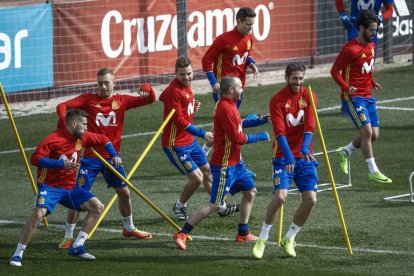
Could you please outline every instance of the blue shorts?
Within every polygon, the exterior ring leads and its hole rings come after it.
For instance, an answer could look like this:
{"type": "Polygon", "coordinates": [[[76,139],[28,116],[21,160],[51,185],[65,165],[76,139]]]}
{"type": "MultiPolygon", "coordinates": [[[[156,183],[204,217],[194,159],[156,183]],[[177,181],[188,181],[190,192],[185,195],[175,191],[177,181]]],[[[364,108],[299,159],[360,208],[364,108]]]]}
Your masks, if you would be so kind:
{"type": "MultiPolygon", "coordinates": [[[[81,160],[81,165],[78,172],[76,184],[80,186],[84,189],[88,191],[91,189],[94,182],[99,172],[103,175],[104,179],[107,184],[108,188],[110,187],[117,188],[122,188],[126,186],[120,178],[113,173],[97,158],[93,158],[83,157],[81,160]]],[[[126,178],[126,174],[125,173],[123,165],[116,167],[116,169],[120,174],[126,178]]],[[[110,163],[110,159],[106,159],[109,163],[110,163]]]]}
{"type": "Polygon", "coordinates": [[[244,164],[242,160],[240,160],[239,164],[235,166],[229,166],[225,167],[217,166],[210,166],[211,171],[213,176],[213,180],[211,194],[210,203],[218,205],[223,205],[224,200],[224,196],[228,193],[233,195],[241,191],[247,191],[255,188],[255,184],[250,174],[244,164]]]}
{"type": "Polygon", "coordinates": [[[182,174],[189,174],[198,168],[203,166],[207,164],[207,159],[202,149],[198,144],[195,139],[191,145],[179,147],[163,147],[163,149],[170,161],[182,174]]]}
{"type": "MultiPolygon", "coordinates": [[[[217,103],[220,97],[221,97],[221,93],[214,93],[213,91],[212,95],[215,103],[217,103]]],[[[240,106],[242,101],[243,95],[242,93],[241,98],[241,99],[237,101],[237,108],[239,109],[240,106]]]]}
{"type": "Polygon", "coordinates": [[[357,129],[365,125],[369,124],[373,127],[379,127],[379,121],[378,114],[376,106],[376,100],[374,97],[370,98],[354,97],[349,101],[342,100],[342,104],[343,110],[352,120],[357,129]]]}
{"type": "Polygon", "coordinates": [[[289,189],[291,185],[292,180],[294,180],[297,187],[300,192],[308,191],[312,191],[317,192],[317,185],[318,179],[316,167],[318,166],[318,161],[308,161],[302,158],[296,158],[295,161],[294,171],[292,173],[288,173],[285,169],[285,166],[283,158],[275,158],[272,160],[273,168],[273,190],[282,189],[289,189]]]}
{"type": "Polygon", "coordinates": [[[79,186],[77,186],[73,189],[68,190],[60,188],[51,187],[45,184],[38,185],[38,191],[36,203],[36,208],[47,208],[47,214],[52,213],[56,207],[58,203],[68,208],[73,209],[77,211],[81,211],[80,207],[91,198],[95,197],[95,195],[84,189],[79,186]]]}

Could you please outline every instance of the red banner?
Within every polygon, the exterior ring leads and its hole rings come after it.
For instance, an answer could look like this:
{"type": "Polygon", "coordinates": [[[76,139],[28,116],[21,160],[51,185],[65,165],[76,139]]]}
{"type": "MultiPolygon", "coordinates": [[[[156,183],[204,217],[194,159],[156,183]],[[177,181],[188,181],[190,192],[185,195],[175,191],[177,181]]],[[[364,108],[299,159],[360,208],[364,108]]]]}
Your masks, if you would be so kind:
{"type": "MultiPolygon", "coordinates": [[[[97,69],[104,67],[113,68],[118,79],[129,78],[146,75],[155,75],[173,72],[175,60],[177,56],[177,28],[176,1],[169,0],[145,1],[109,1],[94,1],[59,4],[54,4],[54,55],[55,87],[95,82],[97,69]]],[[[255,39],[252,54],[257,63],[316,55],[316,1],[283,0],[270,2],[249,0],[235,1],[229,0],[219,1],[215,0],[203,2],[188,0],[187,5],[187,38],[189,53],[195,70],[201,69],[201,57],[215,38],[223,32],[233,29],[235,25],[235,15],[239,7],[249,6],[255,10],[257,15],[253,33],[255,39]]]]}

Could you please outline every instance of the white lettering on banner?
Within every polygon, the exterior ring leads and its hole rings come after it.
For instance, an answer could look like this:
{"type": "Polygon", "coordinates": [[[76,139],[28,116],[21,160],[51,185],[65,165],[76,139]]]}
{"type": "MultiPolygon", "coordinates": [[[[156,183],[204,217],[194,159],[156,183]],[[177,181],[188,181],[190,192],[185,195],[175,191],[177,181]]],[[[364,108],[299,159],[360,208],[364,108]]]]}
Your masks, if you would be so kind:
{"type": "MultiPolygon", "coordinates": [[[[107,57],[112,58],[117,58],[122,54],[125,56],[132,56],[132,51],[131,47],[135,44],[132,37],[135,37],[138,53],[143,54],[150,52],[157,52],[168,51],[178,47],[177,30],[177,15],[165,14],[143,18],[124,19],[121,13],[115,10],[112,10],[104,15],[101,28],[101,40],[102,48],[107,57]],[[111,40],[111,28],[118,24],[123,24],[123,38],[120,42],[111,40]],[[171,36],[171,43],[166,43],[166,39],[169,32],[171,36]],[[161,24],[159,30],[155,29],[156,22],[161,24]],[[115,49],[110,45],[118,45],[115,49]]],[[[240,8],[226,8],[224,9],[206,10],[205,13],[198,11],[191,12],[188,16],[188,22],[192,23],[188,30],[187,35],[188,46],[191,48],[207,46],[211,45],[216,37],[224,32],[233,29],[236,23],[235,15],[240,8]]],[[[271,24],[270,10],[274,10],[275,6],[273,2],[269,2],[268,6],[260,4],[255,8],[256,15],[256,22],[253,27],[252,33],[256,40],[261,41],[265,40],[269,36],[271,24]]]]}
{"type": "MultiPolygon", "coordinates": [[[[407,5],[406,0],[394,0],[394,8],[392,18],[392,29],[393,27],[392,36],[395,37],[404,36],[408,36],[413,34],[413,30],[412,25],[413,21],[411,17],[410,12],[407,5]]],[[[380,28],[378,34],[378,39],[382,39],[384,34],[383,33],[382,28],[380,28]]],[[[382,24],[381,22],[381,26],[383,26],[382,24]]]]}
{"type": "Polygon", "coordinates": [[[363,63],[361,70],[361,74],[363,74],[371,72],[371,71],[373,68],[374,63],[374,59],[371,59],[370,63],[369,64],[366,62],[363,63]]]}
{"type": "Polygon", "coordinates": [[[96,116],[96,125],[99,126],[102,124],[104,126],[108,126],[110,123],[111,121],[111,119],[113,124],[116,124],[116,115],[114,111],[111,111],[108,116],[109,117],[105,117],[102,113],[98,113],[96,116]]]}
{"type": "MultiPolygon", "coordinates": [[[[3,33],[0,33],[0,39],[4,44],[4,46],[0,46],[0,54],[4,54],[4,60],[0,62],[0,70],[7,69],[9,66],[11,62],[12,58],[12,50],[10,38],[7,34],[3,33]]],[[[23,38],[28,37],[28,31],[29,30],[25,29],[18,32],[17,32],[14,38],[14,68],[21,68],[21,42],[23,38]]]]}

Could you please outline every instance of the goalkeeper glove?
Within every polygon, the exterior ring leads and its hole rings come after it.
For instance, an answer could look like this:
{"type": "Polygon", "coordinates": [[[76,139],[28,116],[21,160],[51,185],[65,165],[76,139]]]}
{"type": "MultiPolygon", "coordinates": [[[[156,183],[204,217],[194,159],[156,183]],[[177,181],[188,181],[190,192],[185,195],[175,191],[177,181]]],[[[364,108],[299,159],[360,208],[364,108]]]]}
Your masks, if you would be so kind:
{"type": "Polygon", "coordinates": [[[270,139],[269,134],[266,132],[260,132],[256,134],[251,134],[247,135],[247,138],[245,144],[253,143],[259,141],[263,140],[263,141],[267,140],[268,142],[270,139]]]}

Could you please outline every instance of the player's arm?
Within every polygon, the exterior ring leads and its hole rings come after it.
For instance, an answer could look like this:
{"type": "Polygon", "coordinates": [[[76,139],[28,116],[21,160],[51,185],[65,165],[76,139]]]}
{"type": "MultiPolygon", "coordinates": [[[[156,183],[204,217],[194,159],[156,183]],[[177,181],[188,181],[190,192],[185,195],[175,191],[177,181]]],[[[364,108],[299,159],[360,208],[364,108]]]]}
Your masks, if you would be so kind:
{"type": "Polygon", "coordinates": [[[378,15],[380,22],[381,23],[386,20],[390,19],[392,16],[394,7],[393,0],[388,0],[385,2],[387,2],[384,7],[385,8],[383,12],[382,11],[382,16],[378,15]]]}
{"type": "Polygon", "coordinates": [[[217,56],[222,54],[221,41],[220,37],[217,37],[214,41],[213,43],[208,49],[202,58],[202,69],[206,76],[212,88],[214,93],[219,93],[220,91],[220,87],[216,77],[213,72],[214,68],[213,68],[215,60],[216,60],[217,56]]]}
{"type": "Polygon", "coordinates": [[[247,60],[247,64],[252,70],[254,75],[254,79],[256,79],[258,77],[259,73],[259,71],[257,67],[253,58],[254,57],[248,56],[247,60]]]}
{"type": "Polygon", "coordinates": [[[349,31],[350,30],[354,27],[355,19],[354,17],[348,16],[346,12],[343,4],[343,0],[335,0],[335,5],[340,18],[344,28],[349,31]]]}
{"type": "Polygon", "coordinates": [[[350,93],[350,94],[356,91],[356,88],[348,84],[344,79],[341,73],[342,69],[343,71],[346,66],[349,66],[349,61],[351,57],[348,52],[350,52],[346,49],[342,47],[341,51],[335,61],[330,71],[331,76],[341,89],[343,91],[350,93]]]}
{"type": "Polygon", "coordinates": [[[190,123],[189,123],[185,130],[194,136],[200,137],[211,143],[213,142],[213,133],[211,132],[207,132],[204,130],[190,123]]]}
{"type": "Polygon", "coordinates": [[[67,101],[61,103],[57,105],[56,110],[57,116],[58,114],[58,121],[57,128],[59,129],[63,129],[65,128],[65,124],[66,112],[71,109],[74,108],[78,108],[83,109],[84,99],[85,98],[81,95],[79,96],[74,98],[67,101]]]}
{"type": "Polygon", "coordinates": [[[255,114],[251,114],[246,117],[242,122],[242,126],[243,128],[256,127],[264,124],[268,122],[270,117],[270,116],[269,112],[268,114],[262,115],[260,117],[255,114]]]}
{"type": "MultiPolygon", "coordinates": [[[[313,134],[315,127],[315,119],[310,101],[308,99],[308,103],[305,112],[304,131],[302,145],[300,151],[303,157],[309,161],[310,160],[314,161],[315,159],[310,149],[311,143],[313,138],[313,134]]],[[[317,103],[315,94],[313,92],[312,94],[315,105],[315,107],[317,107],[317,103]]]]}
{"type": "Polygon", "coordinates": [[[103,146],[110,156],[111,160],[111,164],[115,165],[116,167],[122,165],[122,160],[119,156],[118,152],[115,149],[112,143],[106,135],[102,134],[98,134],[86,131],[84,135],[85,145],[85,147],[103,146]]]}

